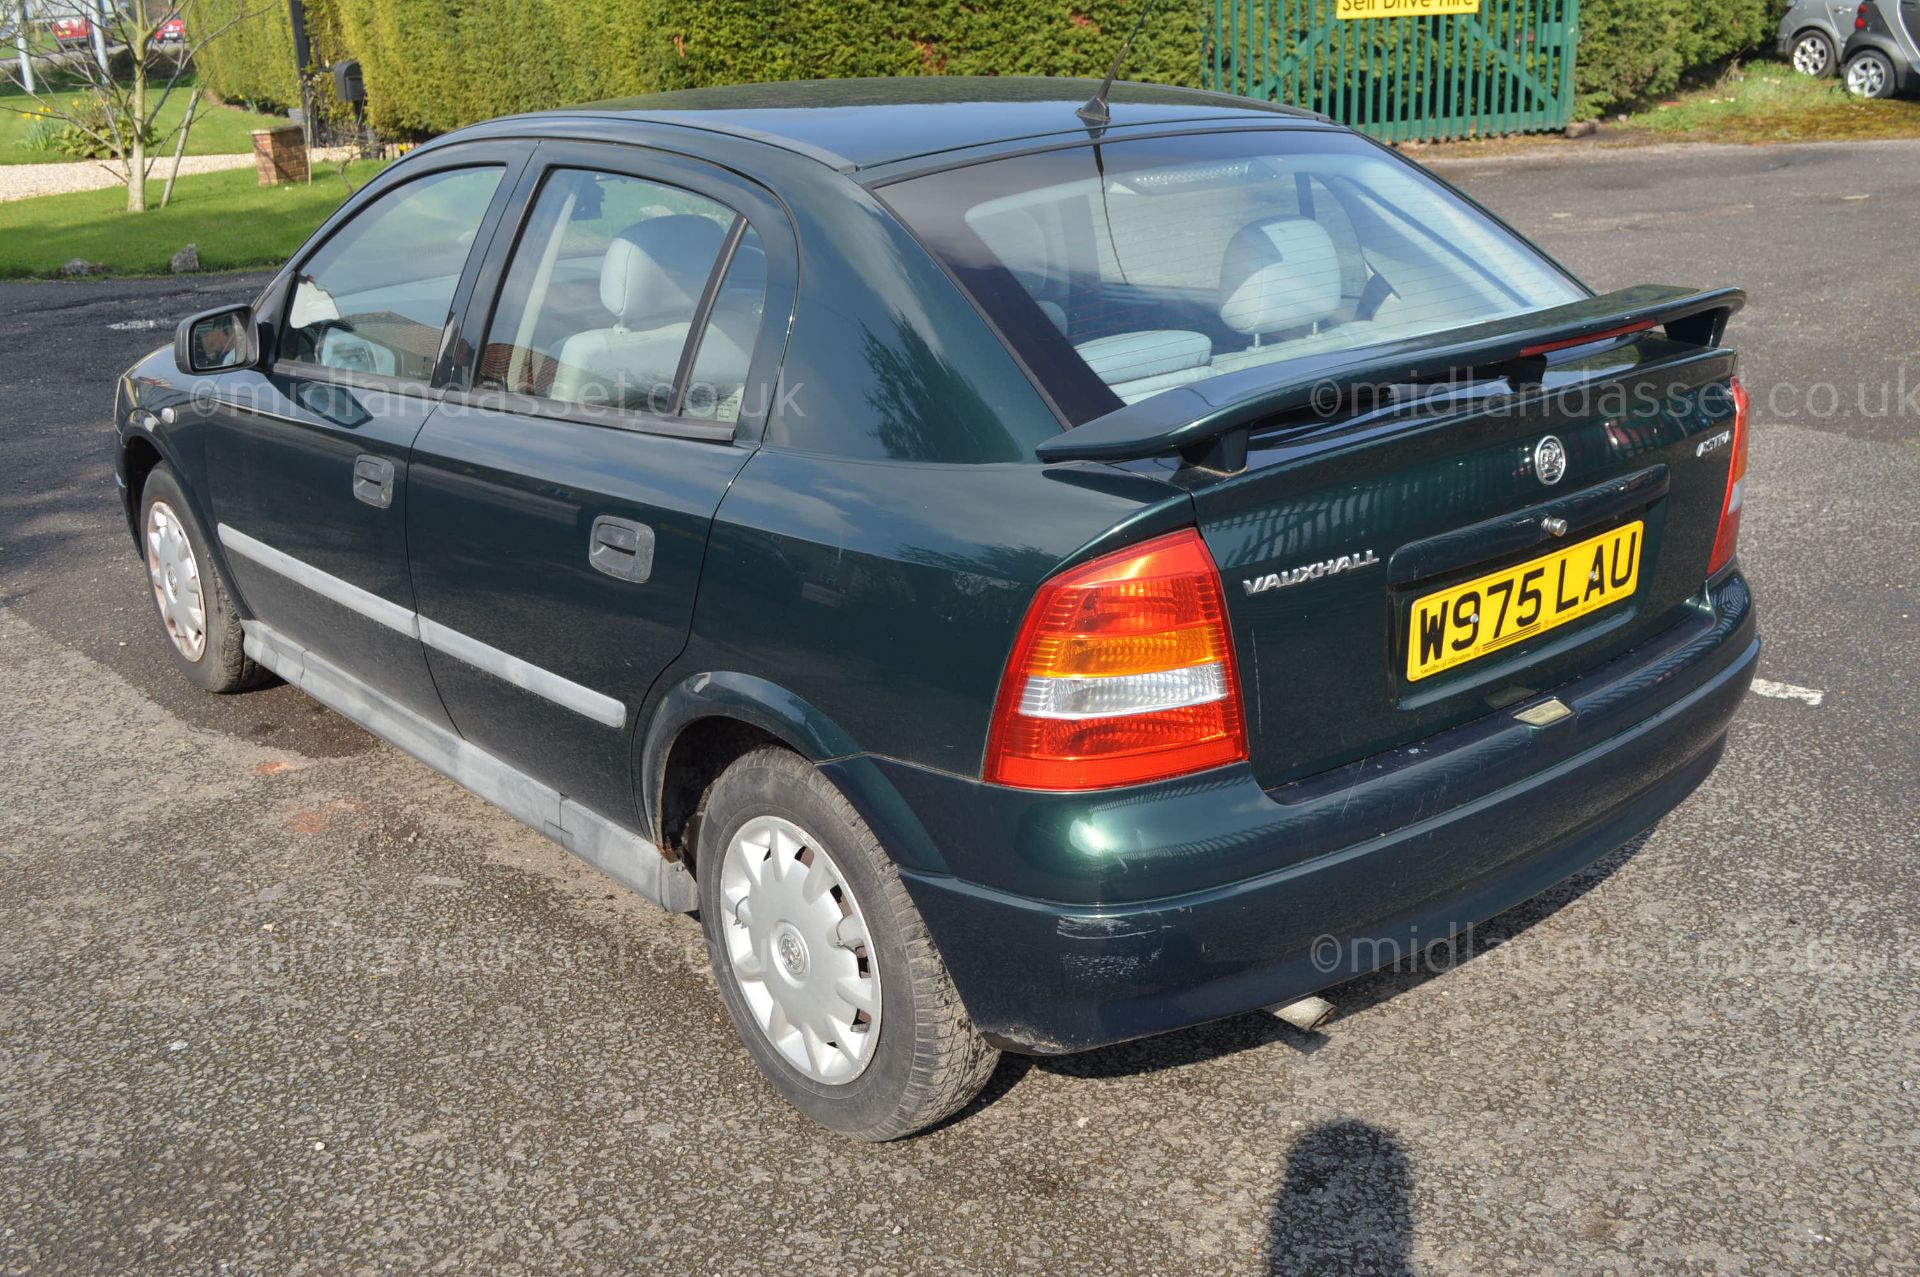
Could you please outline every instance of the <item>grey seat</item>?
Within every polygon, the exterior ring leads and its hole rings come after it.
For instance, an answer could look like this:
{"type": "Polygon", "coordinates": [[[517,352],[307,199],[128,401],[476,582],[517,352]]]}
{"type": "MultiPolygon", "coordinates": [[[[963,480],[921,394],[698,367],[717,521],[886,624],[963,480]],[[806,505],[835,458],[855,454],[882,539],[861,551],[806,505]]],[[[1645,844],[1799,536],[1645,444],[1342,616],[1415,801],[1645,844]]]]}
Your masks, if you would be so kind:
{"type": "Polygon", "coordinates": [[[615,320],[612,326],[580,332],[566,339],[557,350],[552,396],[565,401],[663,412],[687,339],[691,319],[725,238],[725,230],[714,220],[696,215],[678,214],[652,218],[629,227],[610,242],[600,270],[600,301],[615,320]]]}
{"type": "Polygon", "coordinates": [[[1230,328],[1252,339],[1246,350],[1215,355],[1212,366],[1217,373],[1274,360],[1283,346],[1287,357],[1353,345],[1354,335],[1339,328],[1322,331],[1318,326],[1336,317],[1342,306],[1342,275],[1339,254],[1327,230],[1309,217],[1285,216],[1253,222],[1233,235],[1223,255],[1220,285],[1220,318],[1230,328]]]}

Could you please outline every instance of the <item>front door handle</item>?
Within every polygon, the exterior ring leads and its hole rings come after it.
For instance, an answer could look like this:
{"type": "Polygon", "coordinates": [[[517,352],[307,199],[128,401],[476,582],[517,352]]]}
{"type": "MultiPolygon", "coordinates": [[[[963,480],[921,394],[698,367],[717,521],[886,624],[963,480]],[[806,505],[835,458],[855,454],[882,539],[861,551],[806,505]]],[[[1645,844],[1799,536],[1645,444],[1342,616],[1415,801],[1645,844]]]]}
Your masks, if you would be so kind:
{"type": "Polygon", "coordinates": [[[352,481],[352,490],[355,498],[369,505],[383,509],[390,507],[393,495],[394,467],[391,461],[385,458],[363,454],[355,458],[352,481]]]}
{"type": "Polygon", "coordinates": [[[650,526],[632,520],[603,515],[595,519],[591,530],[589,562],[595,570],[624,581],[645,582],[649,578],[654,557],[655,533],[650,526]]]}

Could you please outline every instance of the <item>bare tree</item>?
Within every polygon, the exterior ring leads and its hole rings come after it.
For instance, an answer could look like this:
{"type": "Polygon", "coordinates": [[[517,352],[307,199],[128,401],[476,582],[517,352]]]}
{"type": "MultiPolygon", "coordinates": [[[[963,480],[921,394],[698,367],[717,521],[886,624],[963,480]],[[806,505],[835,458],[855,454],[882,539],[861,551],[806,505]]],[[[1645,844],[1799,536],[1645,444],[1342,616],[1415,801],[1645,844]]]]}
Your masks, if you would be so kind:
{"type": "MultiPolygon", "coordinates": [[[[140,0],[111,0],[90,6],[102,57],[69,54],[56,60],[57,73],[45,76],[37,87],[22,85],[38,113],[57,119],[93,141],[104,156],[99,162],[127,188],[127,212],[146,212],[145,181],[157,159],[166,154],[167,144],[191,125],[192,111],[162,135],[156,127],[160,115],[198,54],[234,26],[277,7],[269,0],[237,13],[205,31],[196,26],[197,0],[179,0],[171,5],[140,0]],[[185,27],[180,39],[161,40],[173,18],[185,27]],[[57,82],[64,77],[69,91],[59,92],[57,82]],[[113,74],[123,56],[124,74],[113,74]]],[[[18,108],[0,105],[0,109],[25,113],[18,108]]],[[[184,137],[179,137],[176,149],[184,149],[184,137]]]]}

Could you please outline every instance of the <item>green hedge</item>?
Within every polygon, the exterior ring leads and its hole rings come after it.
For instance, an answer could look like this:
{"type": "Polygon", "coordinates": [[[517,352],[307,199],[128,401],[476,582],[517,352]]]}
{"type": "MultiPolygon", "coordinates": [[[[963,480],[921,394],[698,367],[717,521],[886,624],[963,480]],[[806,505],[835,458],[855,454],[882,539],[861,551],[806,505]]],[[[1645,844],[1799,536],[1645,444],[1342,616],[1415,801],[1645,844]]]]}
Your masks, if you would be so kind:
{"type": "MultiPolygon", "coordinates": [[[[791,0],[306,0],[316,62],[352,57],[361,61],[373,124],[401,135],[433,133],[508,112],[684,87],[805,78],[930,74],[1101,75],[1138,10],[1136,0],[791,0]]],[[[251,9],[259,11],[212,46],[204,60],[208,85],[221,97],[285,105],[297,98],[285,8],[260,9],[257,0],[201,0],[194,11],[208,24],[251,9]]],[[[1175,83],[1199,82],[1204,0],[1161,0],[1125,69],[1129,78],[1175,83]]]]}
{"type": "MultiPolygon", "coordinates": [[[[1101,75],[1138,9],[1136,0],[306,0],[315,61],[357,58],[362,64],[373,124],[401,136],[434,133],[500,114],[665,89],[817,77],[938,74],[1101,75]]],[[[1757,47],[1771,34],[1778,0],[1584,0],[1577,68],[1578,113],[1589,116],[1626,101],[1668,92],[1687,70],[1757,47]]],[[[285,106],[297,100],[286,9],[256,0],[199,0],[194,13],[206,27],[254,11],[201,56],[204,79],[222,98],[285,106]]],[[[1125,68],[1130,79],[1199,84],[1213,0],[1161,0],[1125,68]]]]}
{"type": "Polygon", "coordinates": [[[199,0],[189,12],[197,30],[221,32],[196,51],[196,67],[202,84],[228,102],[243,102],[282,110],[299,102],[291,32],[286,5],[279,0],[263,9],[259,0],[199,0]]]}
{"type": "Polygon", "coordinates": [[[1576,60],[1577,118],[1590,118],[1614,107],[1674,90],[1688,70],[1720,62],[1766,45],[1784,8],[1774,0],[1582,0],[1579,23],[1581,34],[1576,60]]]}

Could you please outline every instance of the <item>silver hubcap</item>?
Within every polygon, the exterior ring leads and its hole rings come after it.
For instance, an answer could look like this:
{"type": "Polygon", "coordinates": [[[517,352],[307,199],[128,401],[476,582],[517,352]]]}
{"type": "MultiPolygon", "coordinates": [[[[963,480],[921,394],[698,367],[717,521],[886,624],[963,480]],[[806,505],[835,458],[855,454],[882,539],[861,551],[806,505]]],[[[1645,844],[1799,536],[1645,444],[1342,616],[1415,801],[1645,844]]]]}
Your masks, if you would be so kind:
{"type": "Polygon", "coordinates": [[[760,816],[744,824],[727,848],[721,869],[722,927],[731,972],[761,1031],[786,1062],[816,1082],[842,1085],[859,1077],[871,1060],[880,1029],[881,989],[863,915],[843,875],[819,842],[788,820],[760,816]]]}
{"type": "Polygon", "coordinates": [[[1793,49],[1792,64],[1796,70],[1804,74],[1817,76],[1826,72],[1829,62],[1828,47],[1824,40],[1816,37],[1808,37],[1802,39],[1793,49]]]}
{"type": "Polygon", "coordinates": [[[1875,58],[1862,58],[1853,63],[1847,71],[1847,86],[1850,92],[1863,97],[1876,97],[1883,90],[1886,80],[1886,68],[1875,58]]]}
{"type": "Polygon", "coordinates": [[[147,565],[159,613],[174,647],[189,661],[197,661],[204,652],[206,637],[204,597],[198,566],[182,521],[165,502],[155,501],[148,510],[144,538],[147,565]]]}

